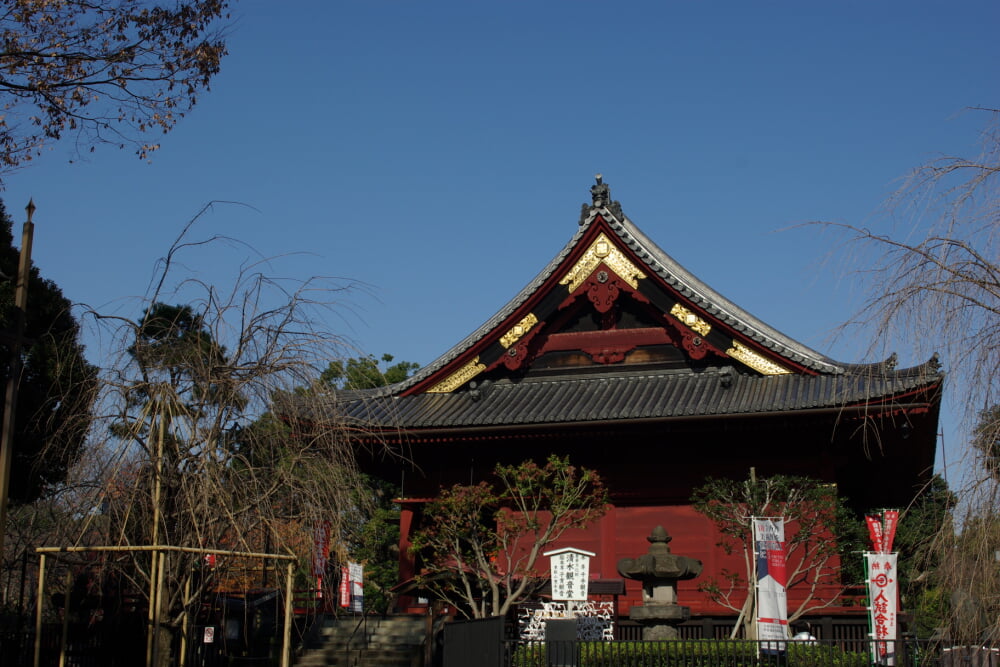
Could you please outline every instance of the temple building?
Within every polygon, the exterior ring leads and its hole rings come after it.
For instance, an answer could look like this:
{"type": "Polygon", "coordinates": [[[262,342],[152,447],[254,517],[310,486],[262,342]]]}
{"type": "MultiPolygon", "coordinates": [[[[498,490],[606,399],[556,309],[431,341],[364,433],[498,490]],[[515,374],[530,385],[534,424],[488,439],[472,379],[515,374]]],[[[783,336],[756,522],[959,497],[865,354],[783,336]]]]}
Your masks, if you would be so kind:
{"type": "MultiPolygon", "coordinates": [[[[373,431],[359,438],[385,443],[406,454],[406,463],[381,455],[361,462],[367,471],[403,485],[399,581],[413,578],[415,563],[407,548],[412,531],[420,524],[422,506],[445,486],[486,476],[496,462],[543,461],[550,454],[568,455],[573,463],[598,470],[610,491],[611,509],[601,520],[548,548],[573,547],[595,553],[590,577],[603,581],[620,579],[615,564],[623,557],[645,552],[651,529],[660,524],[671,534],[673,551],[703,561],[705,578],[743,569],[741,554],[728,555],[717,547],[719,536],[710,522],[691,508],[691,494],[708,476],[746,479],[752,467],[758,475],[789,474],[809,476],[830,484],[858,511],[882,507],[905,507],[932,475],[943,376],[935,360],[910,368],[896,368],[894,359],[872,365],[837,362],[771,327],[709,287],[648,238],[610,196],[609,187],[598,177],[572,238],[540,273],[485,323],[404,382],[374,390],[336,393],[335,412],[373,431]]],[[[678,596],[694,618],[736,616],[698,590],[698,580],[680,581],[678,596]]],[[[629,580],[621,601],[622,615],[641,598],[639,582],[629,580]]],[[[859,610],[833,604],[823,614],[859,614],[859,610]]]]}

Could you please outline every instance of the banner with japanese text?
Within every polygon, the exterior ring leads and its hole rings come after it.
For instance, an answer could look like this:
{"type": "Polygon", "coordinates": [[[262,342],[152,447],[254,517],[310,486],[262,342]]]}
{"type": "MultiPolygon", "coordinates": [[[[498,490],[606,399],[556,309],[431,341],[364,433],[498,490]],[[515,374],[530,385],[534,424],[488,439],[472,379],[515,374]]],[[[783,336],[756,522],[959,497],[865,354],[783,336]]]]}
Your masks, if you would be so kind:
{"type": "Polygon", "coordinates": [[[364,598],[363,587],[363,565],[356,563],[348,563],[350,586],[350,611],[359,613],[364,611],[363,598],[364,598]]]}
{"type": "Polygon", "coordinates": [[[786,564],[784,546],[784,518],[752,518],[757,577],[757,638],[762,641],[776,640],[781,643],[769,644],[761,644],[761,652],[772,652],[783,651],[785,647],[784,640],[788,639],[787,602],[786,587],[787,583],[786,564]]]}
{"type": "Polygon", "coordinates": [[[897,636],[898,589],[896,573],[897,558],[896,554],[886,554],[866,553],[865,558],[869,603],[872,643],[872,656],[874,664],[890,666],[895,665],[895,642],[897,636]]]}
{"type": "Polygon", "coordinates": [[[338,603],[340,607],[345,608],[350,606],[350,577],[348,567],[341,567],[341,578],[339,588],[339,599],[338,603]]]}
{"type": "Polygon", "coordinates": [[[899,510],[885,510],[883,513],[883,542],[883,553],[891,553],[898,523],[899,510]]]}
{"type": "Polygon", "coordinates": [[[330,543],[331,523],[328,521],[318,523],[314,528],[313,533],[313,544],[312,575],[315,577],[323,577],[327,566],[330,548],[330,543]]]}

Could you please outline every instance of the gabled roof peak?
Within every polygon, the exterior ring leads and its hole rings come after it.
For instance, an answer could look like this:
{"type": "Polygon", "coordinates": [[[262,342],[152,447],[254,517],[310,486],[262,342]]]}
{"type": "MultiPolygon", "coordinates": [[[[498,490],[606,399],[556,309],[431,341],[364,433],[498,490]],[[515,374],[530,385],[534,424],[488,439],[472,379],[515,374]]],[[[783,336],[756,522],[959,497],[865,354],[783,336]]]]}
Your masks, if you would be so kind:
{"type": "Polygon", "coordinates": [[[667,254],[622,213],[620,203],[611,199],[610,187],[598,173],[591,189],[592,204],[584,204],[579,228],[567,244],[533,280],[484,324],[404,382],[382,390],[385,395],[437,394],[451,392],[493,374],[513,373],[521,379],[540,357],[551,353],[548,363],[573,366],[592,363],[615,376],[625,368],[615,366],[634,350],[643,348],[629,363],[674,363],[673,348],[695,365],[717,358],[761,376],[796,374],[837,376],[879,372],[902,376],[906,371],[893,371],[894,362],[873,367],[838,362],[781,333],[725,298],[667,254]],[[629,318],[623,327],[618,319],[624,312],[629,318]],[[586,311],[593,320],[579,318],[586,311]]]}

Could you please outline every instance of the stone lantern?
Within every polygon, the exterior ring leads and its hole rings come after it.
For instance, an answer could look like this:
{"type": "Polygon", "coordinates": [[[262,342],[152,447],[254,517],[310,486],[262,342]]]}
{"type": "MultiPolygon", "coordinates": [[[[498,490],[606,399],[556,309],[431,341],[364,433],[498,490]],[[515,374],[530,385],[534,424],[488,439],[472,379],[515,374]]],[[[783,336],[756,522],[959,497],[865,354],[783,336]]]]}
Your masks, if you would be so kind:
{"type": "Polygon", "coordinates": [[[689,557],[671,554],[668,544],[672,539],[662,526],[657,526],[646,540],[651,543],[647,553],[636,558],[625,558],[618,561],[617,570],[624,577],[641,581],[643,586],[643,605],[631,607],[629,617],[643,625],[642,639],[649,640],[677,639],[679,635],[676,626],[690,617],[690,608],[677,604],[677,581],[694,578],[702,572],[702,562],[689,557]]]}

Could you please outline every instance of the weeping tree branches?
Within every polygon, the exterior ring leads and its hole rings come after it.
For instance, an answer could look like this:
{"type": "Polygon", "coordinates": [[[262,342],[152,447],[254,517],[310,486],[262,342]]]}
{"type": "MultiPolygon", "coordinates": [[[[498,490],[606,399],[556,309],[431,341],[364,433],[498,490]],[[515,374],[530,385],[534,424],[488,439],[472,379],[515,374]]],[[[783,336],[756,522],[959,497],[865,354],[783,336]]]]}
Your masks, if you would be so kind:
{"type": "Polygon", "coordinates": [[[901,340],[913,341],[919,355],[927,357],[936,352],[942,355],[949,371],[949,384],[958,405],[962,406],[970,423],[975,423],[981,411],[1000,402],[1000,206],[1000,109],[980,109],[988,121],[980,136],[981,152],[975,159],[944,155],[913,170],[887,203],[887,212],[896,223],[890,234],[848,225],[832,225],[849,232],[848,248],[864,286],[866,301],[848,326],[862,326],[867,333],[891,348],[901,340]]]}
{"type": "MultiPolygon", "coordinates": [[[[315,526],[329,526],[330,534],[339,535],[366,517],[370,495],[355,464],[351,447],[334,414],[324,420],[324,429],[296,428],[286,403],[312,401],[322,410],[323,389],[316,384],[322,370],[345,349],[344,341],[319,329],[317,323],[328,303],[317,300],[317,295],[332,297],[352,288],[350,284],[334,284],[321,293],[317,280],[296,284],[271,279],[252,266],[242,271],[229,293],[193,280],[160,280],[138,319],[100,317],[98,321],[111,328],[123,355],[116,366],[104,372],[97,434],[106,434],[91,445],[102,462],[80,541],[115,546],[165,546],[226,551],[288,553],[298,556],[306,577],[315,526]],[[169,301],[183,295],[184,302],[175,306],[169,301]],[[179,285],[179,292],[165,290],[171,284],[179,285]]],[[[208,565],[197,553],[173,551],[166,555],[162,589],[155,595],[164,633],[175,631],[206,589],[246,590],[269,582],[258,563],[223,557],[208,565]]],[[[150,557],[139,553],[120,569],[138,591],[153,591],[150,557]]],[[[181,265],[175,258],[187,243],[182,235],[161,266],[165,273],[181,265]]]]}
{"type": "Polygon", "coordinates": [[[900,340],[913,341],[918,355],[941,354],[948,372],[947,392],[965,420],[967,438],[962,445],[962,482],[953,485],[961,499],[953,514],[920,556],[925,564],[928,591],[940,597],[940,633],[964,644],[1000,636],[1000,599],[986,592],[996,589],[991,573],[996,572],[996,551],[1000,538],[1000,497],[996,444],[1000,436],[1000,294],[1000,108],[978,108],[971,111],[985,121],[979,137],[980,149],[976,157],[942,156],[914,169],[887,202],[886,215],[894,224],[888,232],[877,232],[849,225],[837,225],[849,233],[848,249],[863,284],[867,300],[850,325],[860,325],[874,342],[894,347],[900,340]]]}

